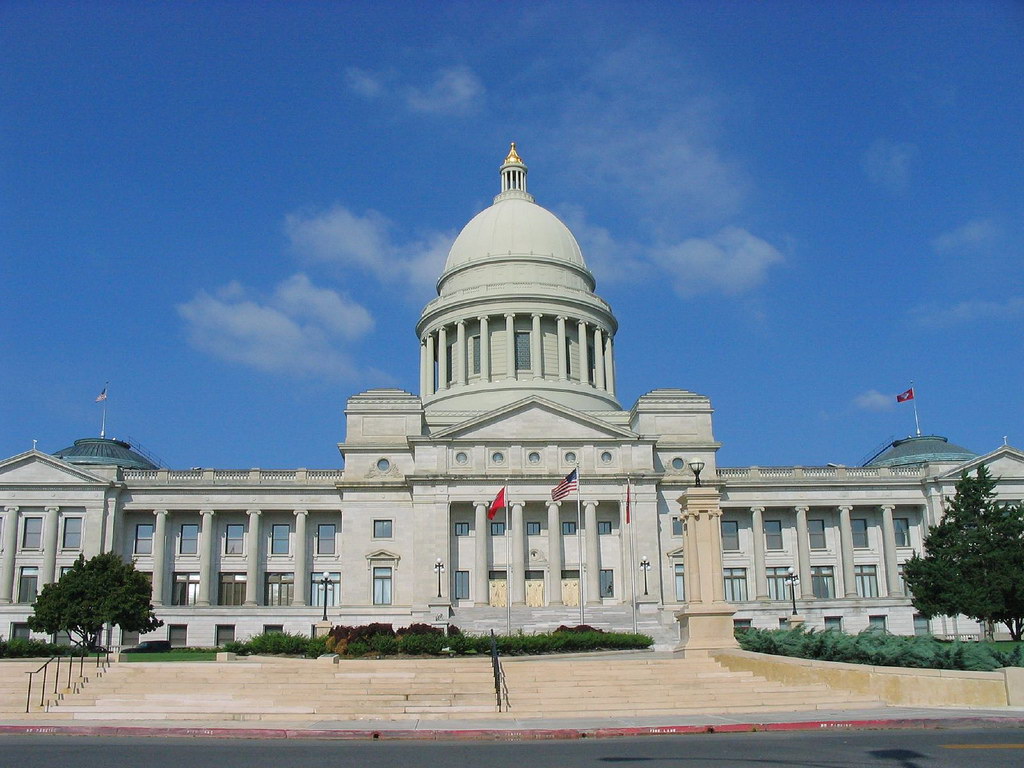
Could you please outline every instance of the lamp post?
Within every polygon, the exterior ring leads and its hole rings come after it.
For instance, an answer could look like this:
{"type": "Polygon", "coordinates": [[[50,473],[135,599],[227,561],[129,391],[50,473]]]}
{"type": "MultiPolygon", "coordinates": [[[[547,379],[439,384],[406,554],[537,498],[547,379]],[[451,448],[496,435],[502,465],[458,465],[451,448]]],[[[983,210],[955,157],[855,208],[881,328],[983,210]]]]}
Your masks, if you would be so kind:
{"type": "Polygon", "coordinates": [[[328,622],[327,611],[328,604],[327,599],[327,592],[332,583],[329,572],[324,571],[321,579],[316,582],[322,586],[322,595],[323,611],[322,622],[328,622]]]}
{"type": "Polygon", "coordinates": [[[790,587],[792,602],[792,615],[797,616],[796,598],[795,594],[796,588],[799,584],[799,577],[795,572],[791,566],[788,570],[788,576],[784,582],[790,587]]]}
{"type": "Polygon", "coordinates": [[[442,575],[445,569],[445,568],[442,558],[437,558],[433,567],[435,572],[437,575],[437,597],[442,598],[442,575]]]}
{"type": "Polygon", "coordinates": [[[642,556],[639,566],[643,573],[644,581],[643,579],[644,587],[644,596],[648,595],[648,572],[651,568],[651,564],[649,560],[646,556],[642,556]]]}
{"type": "Polygon", "coordinates": [[[695,477],[695,487],[701,487],[700,473],[705,468],[705,462],[700,459],[692,459],[688,464],[695,477]]]}

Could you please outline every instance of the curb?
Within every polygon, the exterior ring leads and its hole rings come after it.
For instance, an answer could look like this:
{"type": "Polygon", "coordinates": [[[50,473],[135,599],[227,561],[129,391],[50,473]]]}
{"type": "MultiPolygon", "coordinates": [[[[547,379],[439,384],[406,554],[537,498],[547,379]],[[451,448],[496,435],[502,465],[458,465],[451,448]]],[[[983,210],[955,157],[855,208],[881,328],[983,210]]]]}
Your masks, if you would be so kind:
{"type": "Polygon", "coordinates": [[[379,729],[194,728],[133,726],[0,725],[0,734],[173,738],[342,740],[509,741],[570,740],[654,736],[760,732],[770,731],[947,729],[969,727],[1003,727],[1024,728],[1024,717],[956,717],[952,718],[914,718],[849,720],[819,720],[773,723],[731,723],[710,725],[649,726],[535,729],[379,729]]]}

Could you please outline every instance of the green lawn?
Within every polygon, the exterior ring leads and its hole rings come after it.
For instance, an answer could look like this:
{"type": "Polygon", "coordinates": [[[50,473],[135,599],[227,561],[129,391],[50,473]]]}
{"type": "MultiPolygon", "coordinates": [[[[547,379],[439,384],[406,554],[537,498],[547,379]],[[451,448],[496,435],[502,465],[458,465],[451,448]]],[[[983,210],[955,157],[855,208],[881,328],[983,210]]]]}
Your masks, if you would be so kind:
{"type": "Polygon", "coordinates": [[[213,661],[216,657],[217,650],[188,650],[182,649],[161,652],[141,653],[126,653],[121,655],[121,662],[157,662],[180,661],[213,661]]]}

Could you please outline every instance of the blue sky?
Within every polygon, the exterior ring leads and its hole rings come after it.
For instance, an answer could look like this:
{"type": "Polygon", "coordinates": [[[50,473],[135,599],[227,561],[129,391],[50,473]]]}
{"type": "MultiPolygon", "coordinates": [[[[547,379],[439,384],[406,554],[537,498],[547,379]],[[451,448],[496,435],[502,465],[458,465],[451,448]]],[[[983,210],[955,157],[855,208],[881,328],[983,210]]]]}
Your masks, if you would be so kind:
{"type": "Polygon", "coordinates": [[[2,265],[0,455],[61,448],[100,429],[96,396],[109,379],[108,436],[132,437],[173,467],[338,467],[346,397],[374,386],[418,387],[418,346],[413,329],[455,233],[498,192],[498,166],[513,139],[530,169],[530,192],[571,226],[620,324],[616,347],[619,395],[625,408],[653,387],[683,387],[711,397],[722,466],[857,463],[885,441],[914,431],[913,411],[894,397],[915,381],[922,427],[978,452],[1024,443],[1024,192],[1024,5],[1018,2],[367,3],[56,3],[7,1],[0,6],[0,239],[2,265]]]}

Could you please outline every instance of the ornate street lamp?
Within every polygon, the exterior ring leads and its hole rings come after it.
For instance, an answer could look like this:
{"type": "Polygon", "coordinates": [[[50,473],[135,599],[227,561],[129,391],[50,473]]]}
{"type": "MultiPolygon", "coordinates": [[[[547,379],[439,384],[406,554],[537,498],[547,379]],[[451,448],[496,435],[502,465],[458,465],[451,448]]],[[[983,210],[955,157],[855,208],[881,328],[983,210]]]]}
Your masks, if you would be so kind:
{"type": "Polygon", "coordinates": [[[437,575],[437,597],[442,598],[442,575],[445,569],[443,560],[438,557],[433,567],[435,572],[437,575]]]}
{"type": "Polygon", "coordinates": [[[790,587],[792,602],[792,615],[797,616],[796,598],[795,594],[796,588],[799,584],[799,576],[795,573],[794,568],[791,567],[787,569],[788,576],[785,581],[785,584],[790,587]]]}
{"type": "Polygon", "coordinates": [[[316,582],[322,586],[322,595],[323,611],[322,622],[328,622],[327,611],[328,604],[327,599],[327,592],[332,583],[329,572],[324,571],[322,578],[316,582]]]}
{"type": "Polygon", "coordinates": [[[695,487],[701,487],[700,473],[705,468],[705,462],[700,459],[691,459],[688,464],[695,477],[695,487]]]}
{"type": "Polygon", "coordinates": [[[643,573],[644,579],[644,596],[648,595],[648,572],[651,568],[651,564],[649,560],[646,556],[643,556],[639,562],[639,566],[643,573]]]}

